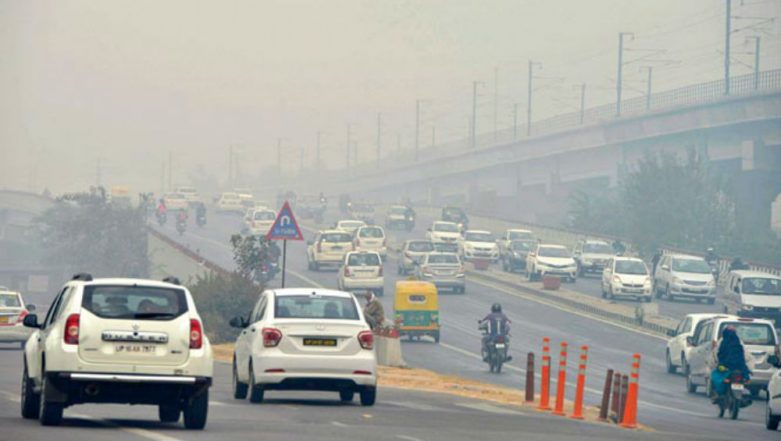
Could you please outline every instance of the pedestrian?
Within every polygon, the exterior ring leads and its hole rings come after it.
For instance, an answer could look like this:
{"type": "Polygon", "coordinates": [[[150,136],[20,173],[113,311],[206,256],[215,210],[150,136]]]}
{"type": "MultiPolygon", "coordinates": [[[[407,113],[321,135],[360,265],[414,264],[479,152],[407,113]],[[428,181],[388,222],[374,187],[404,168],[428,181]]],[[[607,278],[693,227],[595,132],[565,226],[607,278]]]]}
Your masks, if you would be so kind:
{"type": "Polygon", "coordinates": [[[384,309],[374,292],[370,292],[367,298],[367,302],[364,308],[364,314],[367,322],[372,330],[376,330],[382,327],[385,320],[384,309]]]}

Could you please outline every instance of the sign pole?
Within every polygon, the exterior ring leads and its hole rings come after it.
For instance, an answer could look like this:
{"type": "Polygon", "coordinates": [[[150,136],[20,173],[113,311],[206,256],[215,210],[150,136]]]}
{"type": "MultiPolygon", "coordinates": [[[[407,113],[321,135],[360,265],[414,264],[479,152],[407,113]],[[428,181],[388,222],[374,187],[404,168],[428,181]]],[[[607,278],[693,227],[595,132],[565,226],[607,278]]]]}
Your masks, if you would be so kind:
{"type": "Polygon", "coordinates": [[[286,249],[288,240],[303,240],[303,236],[287,200],[285,201],[277,216],[275,221],[266,236],[267,240],[283,240],[282,259],[282,265],[281,288],[285,288],[286,274],[286,249]]]}
{"type": "Polygon", "coordinates": [[[282,264],[281,288],[285,288],[286,261],[286,250],[287,240],[283,240],[282,264]]]}

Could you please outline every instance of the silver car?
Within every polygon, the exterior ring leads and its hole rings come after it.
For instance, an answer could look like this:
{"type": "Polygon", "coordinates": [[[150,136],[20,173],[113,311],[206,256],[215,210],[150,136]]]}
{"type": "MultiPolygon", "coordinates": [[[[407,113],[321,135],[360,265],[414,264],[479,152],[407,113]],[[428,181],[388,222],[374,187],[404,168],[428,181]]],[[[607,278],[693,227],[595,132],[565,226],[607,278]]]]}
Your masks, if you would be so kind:
{"type": "Polygon", "coordinates": [[[21,294],[17,292],[5,290],[0,290],[0,343],[19,343],[22,348],[33,330],[23,326],[24,317],[30,312],[35,310],[34,305],[25,305],[21,294]]]}
{"type": "Polygon", "coordinates": [[[434,251],[434,247],[431,241],[425,240],[408,240],[403,243],[399,254],[397,272],[400,275],[405,275],[414,272],[416,263],[419,263],[423,258],[427,254],[434,251]]]}
{"type": "Polygon", "coordinates": [[[463,265],[457,254],[453,253],[433,252],[425,255],[423,259],[418,263],[416,273],[418,279],[435,284],[438,289],[451,289],[457,293],[465,293],[465,270],[463,265]]]}

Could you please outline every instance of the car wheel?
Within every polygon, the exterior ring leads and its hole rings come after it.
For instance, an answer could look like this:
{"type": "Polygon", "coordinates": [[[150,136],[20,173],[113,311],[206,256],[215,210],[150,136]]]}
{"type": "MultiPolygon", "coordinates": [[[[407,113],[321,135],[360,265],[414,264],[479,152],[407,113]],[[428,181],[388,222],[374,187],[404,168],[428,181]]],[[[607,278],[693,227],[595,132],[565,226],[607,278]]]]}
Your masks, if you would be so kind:
{"type": "Polygon", "coordinates": [[[691,375],[689,372],[686,376],[686,389],[689,394],[693,394],[696,393],[697,389],[697,385],[692,382],[691,375]]]}
{"type": "Polygon", "coordinates": [[[607,298],[610,300],[614,300],[615,297],[611,286],[608,290],[607,298]]]}
{"type": "Polygon", "coordinates": [[[181,411],[179,407],[171,405],[158,405],[158,412],[159,420],[164,423],[172,423],[176,422],[180,419],[181,411]]]}
{"type": "Polygon", "coordinates": [[[676,366],[672,364],[671,357],[668,349],[666,352],[666,367],[667,373],[672,374],[676,373],[677,368],[676,366]]]}
{"type": "Polygon", "coordinates": [[[183,411],[185,428],[193,430],[200,430],[204,428],[206,424],[208,412],[209,392],[206,390],[198,396],[190,399],[190,402],[185,407],[183,411]]]}
{"type": "Polygon", "coordinates": [[[376,399],[376,387],[366,387],[360,391],[360,401],[362,406],[374,406],[376,399]]]}
{"type": "Polygon", "coordinates": [[[254,370],[250,364],[250,372],[249,395],[249,401],[253,403],[261,403],[264,398],[264,390],[262,385],[257,385],[255,381],[254,370]]]}
{"type": "Polygon", "coordinates": [[[232,377],[233,389],[233,395],[235,399],[245,399],[247,395],[248,391],[248,384],[240,382],[238,376],[236,363],[234,356],[233,367],[233,373],[232,377]]]}
{"type": "Polygon", "coordinates": [[[715,298],[710,298],[708,299],[707,300],[707,304],[711,304],[711,305],[715,303],[715,298]]]}
{"type": "Polygon", "coordinates": [[[20,342],[20,349],[23,350],[25,349],[26,342],[20,342]]]}
{"type": "Polygon", "coordinates": [[[661,298],[661,293],[658,286],[658,282],[654,281],[652,290],[653,288],[654,295],[657,299],[661,298]]]}
{"type": "Polygon", "coordinates": [[[42,370],[42,379],[41,393],[39,401],[39,419],[41,424],[45,426],[56,426],[60,424],[62,419],[64,407],[62,403],[56,403],[48,401],[46,391],[49,386],[49,382],[45,375],[45,371],[42,370]]]}
{"type": "Polygon", "coordinates": [[[674,301],[674,297],[671,293],[669,284],[667,284],[665,290],[665,298],[669,301],[674,301]]]}
{"type": "Polygon", "coordinates": [[[534,269],[533,267],[530,269],[527,268],[526,272],[527,274],[527,281],[532,282],[533,280],[534,269]]]}
{"type": "Polygon", "coordinates": [[[341,390],[340,392],[339,390],[340,401],[344,403],[348,403],[353,401],[354,395],[354,391],[352,390],[341,390]]]}
{"type": "Polygon", "coordinates": [[[439,332],[435,332],[433,336],[435,343],[439,343],[440,341],[440,334],[439,332]]]}
{"type": "Polygon", "coordinates": [[[34,382],[29,378],[27,366],[25,362],[21,386],[21,413],[23,418],[28,419],[36,419],[39,417],[40,405],[40,396],[34,392],[34,382]]]}
{"type": "Polygon", "coordinates": [[[781,421],[781,417],[773,415],[769,402],[766,407],[765,418],[765,425],[768,430],[775,431],[777,430],[781,421]]]}
{"type": "Polygon", "coordinates": [[[652,297],[650,296],[646,296],[644,299],[645,303],[651,303],[652,301],[652,297]]]}
{"type": "Polygon", "coordinates": [[[320,267],[319,263],[315,261],[314,263],[313,261],[313,270],[316,271],[320,271],[320,267]]]}

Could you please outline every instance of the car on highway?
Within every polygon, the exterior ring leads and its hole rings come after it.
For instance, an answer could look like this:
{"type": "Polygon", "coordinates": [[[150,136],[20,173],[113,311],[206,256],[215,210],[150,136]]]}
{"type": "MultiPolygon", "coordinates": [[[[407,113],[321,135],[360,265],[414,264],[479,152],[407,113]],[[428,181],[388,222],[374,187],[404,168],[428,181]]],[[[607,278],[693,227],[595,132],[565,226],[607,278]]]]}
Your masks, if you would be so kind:
{"type": "Polygon", "coordinates": [[[339,230],[344,231],[352,235],[354,234],[356,230],[367,225],[364,221],[360,220],[351,219],[349,220],[340,220],[336,223],[335,228],[339,230]]]}
{"type": "Polygon", "coordinates": [[[0,343],[18,343],[23,348],[32,331],[31,329],[24,326],[23,321],[28,314],[35,311],[35,306],[31,304],[26,305],[20,292],[11,291],[4,287],[0,287],[0,343]]]}
{"type": "Polygon", "coordinates": [[[388,229],[404,229],[411,231],[414,226],[414,217],[410,221],[409,216],[410,213],[408,207],[401,205],[393,205],[388,208],[385,219],[385,227],[388,229]]]}
{"type": "Polygon", "coordinates": [[[677,298],[687,298],[714,304],[716,296],[716,282],[708,264],[702,257],[677,254],[669,254],[662,257],[657,265],[653,280],[655,294],[657,298],[664,297],[671,301],[677,298]]]}
{"type": "Polygon", "coordinates": [[[441,216],[442,221],[455,223],[458,227],[460,231],[466,231],[469,227],[469,220],[465,212],[462,208],[453,206],[442,207],[441,216]]]}
{"type": "Polygon", "coordinates": [[[665,362],[667,372],[672,374],[679,370],[683,375],[687,375],[687,362],[692,345],[687,344],[687,337],[693,336],[694,330],[701,321],[719,316],[719,314],[707,313],[692,313],[685,316],[681,320],[668,341],[666,347],[666,353],[665,362]]]}
{"type": "Polygon", "coordinates": [[[384,280],[382,259],[378,252],[362,251],[352,251],[345,254],[342,265],[338,273],[337,286],[339,290],[348,291],[371,291],[381,297],[384,293],[384,280]]]}
{"type": "Polygon", "coordinates": [[[778,354],[773,354],[769,359],[770,364],[777,369],[769,381],[767,388],[768,401],[766,406],[765,419],[765,425],[768,430],[777,431],[781,422],[781,361],[778,354]]]}
{"type": "Polygon", "coordinates": [[[386,258],[387,252],[387,238],[384,229],[379,226],[371,225],[358,228],[354,234],[354,243],[356,251],[374,251],[380,254],[383,260],[386,258]]]}
{"type": "Polygon", "coordinates": [[[652,298],[652,284],[648,268],[640,258],[617,256],[610,259],[603,270],[601,284],[602,296],[611,299],[618,297],[635,299],[647,302],[651,302],[652,298]]]}
{"type": "Polygon", "coordinates": [[[777,326],[781,325],[781,277],[767,273],[747,270],[736,270],[730,272],[727,277],[723,302],[725,312],[743,317],[765,318],[774,321],[777,326]]]}
{"type": "Polygon", "coordinates": [[[342,402],[350,402],[358,392],[362,406],[371,406],[375,403],[377,391],[377,363],[374,347],[374,336],[354,295],[344,292],[315,288],[289,288],[264,291],[247,318],[237,317],[231,320],[231,325],[241,330],[235,344],[233,362],[233,394],[235,399],[244,399],[248,395],[251,402],[263,402],[266,390],[309,390],[338,392],[342,402]]]}
{"type": "Polygon", "coordinates": [[[500,249],[500,253],[508,249],[510,245],[513,241],[536,241],[531,230],[523,229],[507,229],[501,237],[497,239],[497,243],[500,249]]]}
{"type": "Polygon", "coordinates": [[[223,192],[220,196],[216,204],[217,206],[217,210],[223,212],[230,212],[245,213],[247,209],[242,205],[242,201],[237,193],[229,192],[223,192]]]}
{"type": "Polygon", "coordinates": [[[577,277],[577,264],[568,249],[562,245],[538,243],[536,247],[527,255],[526,266],[527,277],[529,281],[540,279],[546,275],[552,275],[564,278],[574,283],[577,277]]]}
{"type": "Polygon", "coordinates": [[[354,245],[352,235],[345,231],[341,230],[324,230],[318,232],[312,240],[308,241],[307,252],[308,270],[318,271],[325,266],[333,266],[338,268],[342,263],[346,253],[354,250],[354,245]]]}
{"type": "Polygon", "coordinates": [[[200,198],[198,192],[196,188],[191,186],[178,186],[174,191],[174,193],[182,194],[190,205],[200,202],[200,198]]]}
{"type": "Polygon", "coordinates": [[[352,203],[351,214],[354,219],[361,220],[370,225],[375,223],[375,210],[373,206],[367,203],[352,203]]]}
{"type": "Polygon", "coordinates": [[[509,272],[513,272],[521,270],[525,272],[527,257],[530,251],[534,249],[537,243],[535,240],[513,240],[504,248],[500,248],[500,258],[503,270],[509,272]]]}
{"type": "Polygon", "coordinates": [[[734,327],[745,348],[750,354],[748,366],[752,373],[750,382],[747,387],[753,395],[766,388],[770,379],[775,372],[775,368],[769,362],[768,357],[776,354],[778,340],[775,328],[771,321],[733,316],[719,316],[699,322],[692,336],[686,339],[691,348],[687,360],[686,390],[690,393],[695,393],[698,386],[704,386],[709,393],[710,386],[709,382],[711,373],[715,367],[714,351],[718,351],[718,344],[721,334],[725,327],[730,326],[734,327]]]}
{"type": "Polygon", "coordinates": [[[398,265],[397,270],[398,275],[403,275],[411,273],[415,270],[416,264],[420,262],[423,257],[427,254],[434,251],[434,245],[428,240],[414,239],[416,240],[407,240],[402,244],[397,261],[398,265]]]}
{"type": "Polygon", "coordinates": [[[209,396],[213,373],[212,351],[194,302],[188,290],[172,278],[162,282],[149,280],[112,278],[94,279],[88,274],[78,274],[65,284],[53,301],[45,318],[40,323],[36,314],[28,314],[24,319],[24,325],[34,329],[24,348],[21,407],[23,418],[38,419],[44,425],[59,425],[66,407],[86,403],[144,404],[158,406],[158,417],[163,422],[177,422],[183,416],[185,428],[202,429],[206,424],[209,396]]]}
{"type": "Polygon", "coordinates": [[[573,256],[578,266],[578,276],[584,276],[588,273],[596,273],[601,274],[609,262],[616,254],[611,245],[604,241],[600,240],[579,240],[576,244],[573,250],[573,256]]]}
{"type": "Polygon", "coordinates": [[[462,257],[466,261],[481,259],[493,262],[498,262],[499,258],[499,248],[495,238],[490,231],[478,230],[468,230],[464,232],[463,238],[460,243],[460,249],[462,257]]]}
{"type": "Polygon", "coordinates": [[[245,220],[243,229],[247,234],[256,235],[266,235],[276,220],[276,214],[273,210],[265,208],[259,209],[254,208],[250,210],[250,215],[245,220]]]}
{"type": "Polygon", "coordinates": [[[458,255],[454,253],[440,252],[432,252],[424,255],[420,262],[416,266],[416,277],[420,280],[432,283],[439,289],[450,289],[454,292],[459,293],[465,293],[465,269],[458,255]]]}
{"type": "Polygon", "coordinates": [[[427,231],[426,235],[426,239],[432,243],[437,251],[457,252],[459,249],[459,243],[462,238],[461,231],[456,223],[444,221],[434,221],[431,226],[427,231]]]}
{"type": "Polygon", "coordinates": [[[189,208],[189,203],[184,194],[180,193],[166,193],[163,198],[165,203],[166,209],[170,211],[173,210],[185,210],[189,208]]]}

